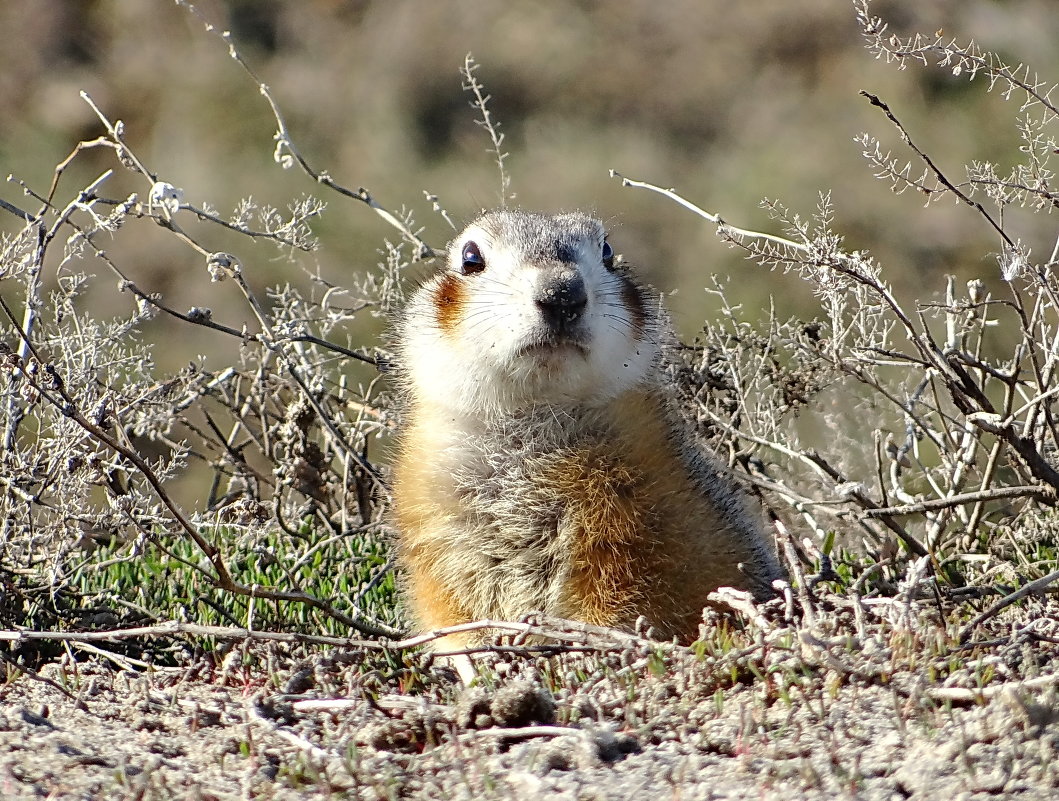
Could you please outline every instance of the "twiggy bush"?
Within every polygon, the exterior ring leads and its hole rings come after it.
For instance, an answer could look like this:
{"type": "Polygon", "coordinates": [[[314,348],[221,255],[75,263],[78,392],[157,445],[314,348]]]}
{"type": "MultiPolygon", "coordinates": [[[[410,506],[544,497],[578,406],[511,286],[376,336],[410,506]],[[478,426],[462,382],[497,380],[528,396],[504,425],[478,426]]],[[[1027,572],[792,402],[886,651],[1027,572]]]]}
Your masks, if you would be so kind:
{"type": "Polygon", "coordinates": [[[1058,239],[1047,259],[1038,259],[1020,236],[1028,215],[1048,214],[1057,204],[1049,164],[1056,151],[1054,88],[1024,65],[1012,67],[976,44],[916,35],[905,39],[887,33],[886,23],[872,14],[868,1],[854,5],[869,51],[901,68],[911,63],[940,68],[1021,101],[1013,118],[1022,143],[1015,163],[1004,176],[995,164],[972,162],[961,179],[948,177],[882,99],[862,93],[896,132],[908,156],[895,156],[875,134],[857,138],[873,174],[898,194],[910,189],[930,204],[946,198],[966,206],[997,241],[997,271],[1006,292],[995,297],[978,278],[960,287],[950,275],[934,297],[909,305],[898,300],[885,279],[883,268],[869,254],[848,248],[836,228],[830,197],[824,193],[814,214],[804,217],[771,200],[763,204],[782,231],[775,235],[737,229],[668,190],[623,178],[625,185],[662,192],[716,225],[719,237],[765,269],[796,273],[818,300],[822,315],[814,321],[771,321],[766,327],[751,324],[721,298],[722,319],[706,323],[700,343],[681,349],[679,374],[687,405],[708,434],[721,434],[744,446],[739,455],[748,465],[770,463],[752,478],[786,519],[801,517],[821,545],[836,531],[863,542],[871,559],[857,569],[893,563],[892,577],[903,578],[908,555],[924,564],[914,575],[960,585],[992,576],[1010,581],[1017,575],[1039,579],[1042,587],[1057,578],[1052,510],[1059,490],[1055,407],[1059,353],[1058,239]]]}
{"type": "MultiPolygon", "coordinates": [[[[401,295],[395,275],[404,263],[401,246],[393,246],[380,270],[351,289],[335,288],[316,276],[309,287],[277,286],[264,299],[252,290],[240,255],[215,250],[208,244],[222,228],[251,241],[265,240],[287,254],[316,248],[310,225],[325,205],[314,197],[295,201],[285,213],[244,200],[229,217],[183,202],[183,192],[151,171],[125,141],[123,129],[83,94],[106,133],[80,145],[58,166],[49,192],[22,186],[33,212],[5,203],[5,210],[22,219],[22,227],[3,241],[2,308],[5,333],[1,362],[7,377],[0,413],[3,441],[1,565],[10,589],[2,623],[44,624],[97,611],[97,600],[129,620],[182,616],[199,621],[241,625],[293,625],[312,617],[318,627],[392,636],[398,621],[385,539],[386,485],[368,445],[392,424],[385,404],[379,405],[375,349],[356,350],[333,341],[363,314],[386,314],[401,295]],[[130,227],[158,224],[187,246],[199,280],[235,284],[257,326],[226,326],[206,307],[178,311],[141,289],[104,246],[130,227]],[[159,376],[142,330],[145,323],[161,313],[240,342],[240,363],[216,366],[188,354],[189,368],[159,376]],[[101,277],[89,273],[99,265],[111,274],[132,310],[124,317],[101,321],[87,311],[81,295],[101,277]],[[61,202],[71,164],[95,147],[111,150],[115,166],[61,202]],[[194,462],[212,471],[212,484],[190,510],[174,500],[173,483],[194,462]],[[129,170],[141,180],[144,191],[119,199],[103,194],[114,170],[129,170]],[[350,381],[350,363],[369,365],[368,379],[358,386],[350,381]]],[[[282,133],[286,128],[278,113],[277,162],[310,170],[282,133]]],[[[317,181],[371,205],[367,192],[351,192],[316,174],[317,181]]]]}

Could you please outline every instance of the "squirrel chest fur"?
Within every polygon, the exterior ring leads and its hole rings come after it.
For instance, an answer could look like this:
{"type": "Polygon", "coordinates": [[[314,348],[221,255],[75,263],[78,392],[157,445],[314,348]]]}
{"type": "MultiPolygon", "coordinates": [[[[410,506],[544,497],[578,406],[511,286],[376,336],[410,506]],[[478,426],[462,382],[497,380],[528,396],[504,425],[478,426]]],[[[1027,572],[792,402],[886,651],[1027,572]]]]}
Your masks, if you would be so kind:
{"type": "Polygon", "coordinates": [[[731,585],[765,597],[781,573],[760,518],[724,467],[698,447],[672,407],[660,370],[658,303],[617,264],[600,222],[581,214],[551,216],[504,210],[484,214],[451,243],[447,267],[412,297],[396,330],[406,410],[394,474],[394,504],[400,557],[412,610],[421,628],[430,629],[485,618],[513,620],[533,611],[628,629],[642,615],[662,637],[694,638],[709,591],[731,585]]]}

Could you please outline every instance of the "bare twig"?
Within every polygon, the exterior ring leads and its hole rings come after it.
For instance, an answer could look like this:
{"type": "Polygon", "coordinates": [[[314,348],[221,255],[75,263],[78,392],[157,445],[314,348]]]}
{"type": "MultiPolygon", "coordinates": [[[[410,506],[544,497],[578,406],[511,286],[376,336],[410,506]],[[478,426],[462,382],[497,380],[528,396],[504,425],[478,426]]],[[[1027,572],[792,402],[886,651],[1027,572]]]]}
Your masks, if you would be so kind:
{"type": "Polygon", "coordinates": [[[881,109],[884,114],[897,129],[903,141],[927,166],[940,183],[963,203],[976,210],[991,226],[1001,237],[1009,247],[1015,248],[1016,244],[981,204],[968,196],[947,178],[930,156],[920,149],[912,140],[907,130],[894,114],[887,104],[871,93],[862,90],[861,94],[874,106],[881,109]]]}
{"type": "Polygon", "coordinates": [[[1036,485],[1028,486],[998,487],[986,490],[953,495],[895,506],[865,509],[862,513],[865,517],[880,517],[894,515],[920,514],[924,512],[950,508],[968,504],[1010,498],[1027,497],[1041,499],[1050,497],[1051,493],[1049,489],[1036,485]]]}
{"type": "Polygon", "coordinates": [[[960,703],[978,703],[990,700],[1009,693],[1023,693],[1037,697],[1041,690],[1059,684],[1059,674],[1053,674],[1022,680],[1003,682],[978,688],[946,687],[930,687],[925,690],[926,695],[930,698],[941,701],[948,701],[960,703]]]}
{"type": "Polygon", "coordinates": [[[435,249],[429,246],[407,223],[378,203],[367,189],[362,187],[356,190],[349,189],[336,182],[326,171],[320,171],[312,167],[296,146],[287,124],[269,87],[261,80],[239,52],[232,40],[230,32],[217,30],[215,26],[207,21],[194,5],[186,0],[175,0],[176,4],[186,9],[200,20],[207,32],[220,38],[228,50],[230,56],[245,72],[256,85],[259,92],[266,100],[277,125],[275,159],[284,169],[295,164],[313,180],[344,196],[364,203],[401,234],[404,238],[415,246],[417,258],[430,258],[437,254],[435,249]]]}
{"type": "MultiPolygon", "coordinates": [[[[606,649],[636,643],[667,649],[680,647],[667,643],[657,643],[623,631],[555,618],[543,618],[538,622],[516,622],[492,620],[481,620],[446,627],[403,639],[362,639],[290,632],[277,632],[237,627],[212,626],[175,621],[168,621],[149,626],[86,632],[31,630],[33,629],[0,630],[0,641],[17,643],[27,641],[53,641],[74,643],[115,642],[133,639],[154,639],[181,636],[204,637],[227,641],[265,641],[292,644],[312,644],[380,651],[407,650],[429,645],[450,635],[486,631],[551,639],[558,645],[566,644],[580,648],[606,649]]],[[[485,653],[494,651],[496,646],[484,644],[479,647],[466,649],[462,652],[485,653]]]]}
{"type": "Polygon", "coordinates": [[[86,417],[66,390],[62,378],[50,363],[43,360],[26,334],[19,326],[12,312],[1,296],[0,306],[37,361],[44,366],[43,373],[49,383],[45,385],[22,364],[18,369],[23,378],[49,403],[55,407],[97,441],[121,456],[136,467],[187,537],[191,539],[208,560],[214,572],[210,578],[218,588],[252,598],[302,603],[317,609],[347,625],[373,636],[393,636],[397,632],[388,626],[349,616],[332,607],[329,603],[301,591],[284,591],[258,587],[247,587],[235,581],[229,572],[221,552],[206,538],[172,499],[159,477],[143,457],[86,417]]]}
{"type": "Polygon", "coordinates": [[[1005,608],[1030,595],[1045,591],[1053,584],[1059,580],[1059,569],[1026,584],[1022,587],[1000,599],[962,628],[959,635],[959,641],[962,643],[967,641],[979,625],[995,616],[1005,608]]]}
{"type": "Polygon", "coordinates": [[[498,195],[501,206],[506,206],[509,197],[510,179],[505,166],[508,153],[503,150],[504,135],[500,130],[500,125],[493,118],[488,105],[491,98],[485,91],[476,74],[480,66],[469,52],[465,58],[461,73],[464,79],[463,89],[472,93],[475,99],[471,104],[479,113],[480,119],[476,121],[478,125],[486,130],[489,136],[491,145],[490,152],[494,155],[499,174],[500,185],[498,195]]]}

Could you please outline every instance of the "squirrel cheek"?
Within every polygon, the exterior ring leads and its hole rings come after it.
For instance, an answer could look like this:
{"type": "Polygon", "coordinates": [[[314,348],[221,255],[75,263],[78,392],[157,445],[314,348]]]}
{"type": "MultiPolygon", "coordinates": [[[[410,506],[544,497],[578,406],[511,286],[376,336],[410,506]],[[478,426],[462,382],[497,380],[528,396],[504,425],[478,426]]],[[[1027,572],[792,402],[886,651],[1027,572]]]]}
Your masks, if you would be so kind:
{"type": "Polygon", "coordinates": [[[641,289],[634,283],[626,278],[622,280],[622,297],[624,306],[637,341],[643,338],[646,322],[646,316],[645,301],[641,289]]]}
{"type": "Polygon", "coordinates": [[[444,273],[432,293],[432,301],[439,327],[446,336],[455,337],[463,312],[465,297],[465,289],[461,280],[455,275],[451,273],[444,273]]]}

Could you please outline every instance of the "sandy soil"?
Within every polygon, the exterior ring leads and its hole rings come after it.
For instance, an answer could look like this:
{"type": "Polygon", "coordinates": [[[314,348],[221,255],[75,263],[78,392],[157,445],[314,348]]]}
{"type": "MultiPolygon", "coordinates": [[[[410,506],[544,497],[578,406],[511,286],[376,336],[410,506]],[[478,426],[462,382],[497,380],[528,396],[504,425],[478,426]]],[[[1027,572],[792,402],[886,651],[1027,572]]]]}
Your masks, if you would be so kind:
{"type": "Polygon", "coordinates": [[[395,798],[486,799],[824,799],[1043,799],[1059,797],[1059,715],[1057,647],[1051,634],[1059,604],[1040,602],[994,624],[990,637],[974,649],[941,648],[940,629],[873,623],[853,637],[843,635],[841,613],[830,619],[729,632],[726,646],[704,654],[634,643],[608,653],[552,658],[490,654],[482,686],[464,688],[446,667],[427,667],[421,657],[383,658],[366,653],[246,646],[219,662],[216,654],[201,654],[179,668],[124,671],[110,661],[62,659],[0,687],[0,797],[84,799],[395,798]]]}

